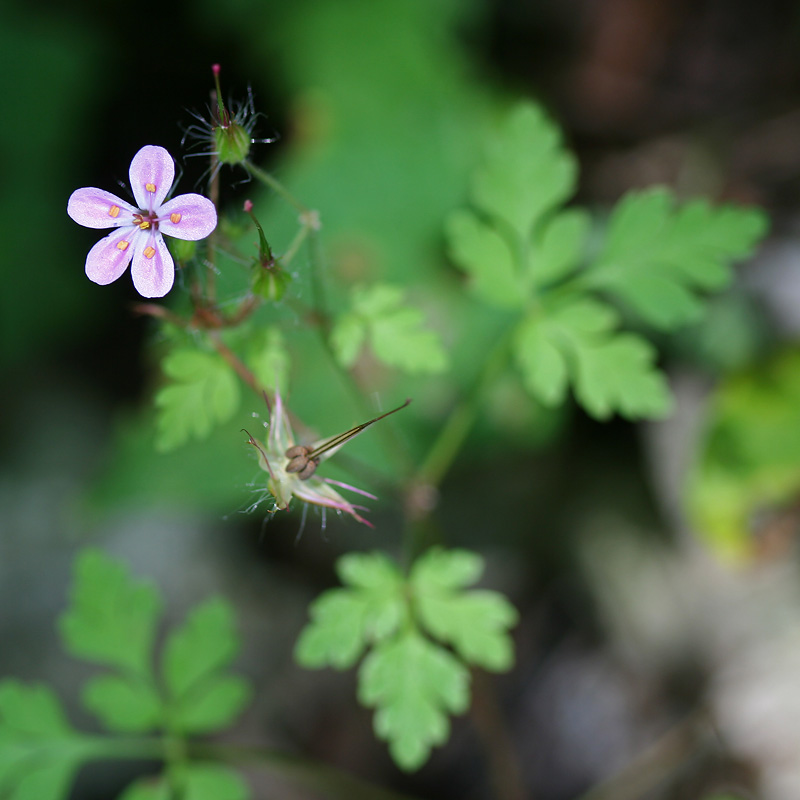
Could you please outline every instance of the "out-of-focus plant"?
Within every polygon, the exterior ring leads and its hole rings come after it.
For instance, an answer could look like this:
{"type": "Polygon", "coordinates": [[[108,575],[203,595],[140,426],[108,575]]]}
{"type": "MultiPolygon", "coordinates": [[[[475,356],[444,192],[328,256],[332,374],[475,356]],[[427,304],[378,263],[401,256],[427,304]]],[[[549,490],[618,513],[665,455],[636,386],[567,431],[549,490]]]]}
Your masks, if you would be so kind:
{"type": "MultiPolygon", "coordinates": [[[[179,296],[173,304],[140,303],[136,309],[158,324],[163,381],[155,396],[155,449],[167,452],[210,439],[220,426],[265,400],[272,410],[265,443],[255,436],[224,441],[231,458],[245,459],[242,443],[253,444],[263,469],[262,508],[269,514],[290,511],[294,498],[363,519],[360,508],[343,499],[317,471],[321,460],[380,417],[327,440],[295,439],[301,421],[288,422],[308,366],[301,355],[310,334],[350,392],[354,414],[364,413],[372,368],[428,380],[469,364],[475,379],[436,419],[435,433],[406,448],[401,414],[385,422],[381,482],[403,500],[402,528],[406,557],[401,567],[382,552],[345,554],[336,567],[344,585],[318,597],[294,653],[306,667],[358,668],[358,700],[375,711],[374,728],[401,769],[417,770],[449,735],[449,715],[465,712],[470,702],[470,669],[501,672],[512,668],[515,609],[501,593],[475,588],[484,564],[476,552],[428,547],[419,523],[435,513],[437,492],[483,412],[487,397],[511,371],[517,371],[534,405],[560,410],[572,401],[598,420],[661,418],[670,412],[672,399],[656,346],[660,336],[704,317],[709,297],[730,283],[732,263],[749,255],[767,227],[761,211],[697,200],[680,204],[665,188],[632,193],[621,199],[606,220],[568,203],[576,190],[577,164],[554,124],[538,106],[520,102],[499,122],[471,176],[468,205],[439,220],[458,279],[440,269],[401,278],[327,271],[323,232],[327,208],[311,209],[253,159],[254,109],[249,101],[232,111],[223,100],[216,66],[216,99],[206,126],[194,125],[209,158],[209,198],[192,194],[166,199],[173,175],[171,160],[162,147],[146,146],[133,161],[131,179],[135,204],[93,188],[74,193],[69,212],[81,224],[115,229],[91,250],[86,271],[97,283],[119,278],[132,257],[134,285],[146,298],[161,297],[173,287],[172,268],[177,264],[179,296]],[[245,202],[244,215],[220,208],[221,189],[232,165],[283,200],[296,218],[291,236],[276,239],[257,202],[245,202]],[[484,351],[476,351],[472,331],[488,308],[499,329],[484,351]],[[435,316],[420,300],[430,294],[443,301],[435,316]],[[460,316],[448,317],[447,302],[462,303],[460,316]],[[170,255],[162,233],[180,238],[170,255]]],[[[153,646],[160,603],[154,588],[132,581],[121,567],[92,550],[79,557],[72,603],[60,625],[68,651],[110,670],[89,681],[82,700],[110,731],[148,737],[124,740],[85,736],[70,728],[52,691],[7,680],[0,688],[0,787],[17,800],[63,798],[76,767],[90,758],[150,755],[165,760],[163,776],[131,786],[125,800],[241,798],[248,789],[227,764],[236,753],[193,743],[192,736],[216,731],[230,724],[249,699],[248,684],[226,671],[238,648],[229,606],[219,598],[198,607],[183,628],[169,634],[160,657],[154,661],[153,646]]],[[[305,404],[323,403],[319,392],[305,404]]]]}

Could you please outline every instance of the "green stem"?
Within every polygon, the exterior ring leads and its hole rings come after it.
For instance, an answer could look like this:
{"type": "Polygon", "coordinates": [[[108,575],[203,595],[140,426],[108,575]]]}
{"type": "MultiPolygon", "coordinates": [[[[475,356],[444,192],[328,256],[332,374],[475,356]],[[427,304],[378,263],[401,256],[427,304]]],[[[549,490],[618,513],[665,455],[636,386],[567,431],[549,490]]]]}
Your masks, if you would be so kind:
{"type": "Polygon", "coordinates": [[[485,390],[493,383],[505,369],[510,355],[510,343],[517,326],[514,326],[499,339],[466,397],[462,399],[452,412],[429,451],[417,475],[416,482],[434,488],[439,486],[471,430],[478,414],[485,390]]]}
{"type": "MultiPolygon", "coordinates": [[[[313,304],[313,320],[319,334],[323,349],[349,393],[365,418],[374,415],[374,409],[368,408],[364,400],[364,393],[351,373],[340,365],[330,344],[330,334],[332,326],[324,280],[322,243],[319,232],[321,226],[317,212],[311,210],[302,203],[271,174],[248,162],[248,168],[252,175],[272,190],[300,213],[301,230],[288,251],[292,257],[301,240],[307,236],[309,243],[309,254],[313,304]]],[[[411,458],[403,443],[398,440],[390,424],[378,428],[383,447],[389,458],[389,462],[396,461],[401,472],[411,474],[413,470],[411,458]]]]}

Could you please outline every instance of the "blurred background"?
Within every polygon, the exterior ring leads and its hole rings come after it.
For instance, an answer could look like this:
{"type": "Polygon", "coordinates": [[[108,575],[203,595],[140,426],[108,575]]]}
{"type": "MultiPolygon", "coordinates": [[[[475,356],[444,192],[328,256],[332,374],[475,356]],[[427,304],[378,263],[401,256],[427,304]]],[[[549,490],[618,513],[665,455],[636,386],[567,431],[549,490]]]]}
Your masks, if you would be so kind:
{"type": "MultiPolygon", "coordinates": [[[[497,773],[517,775],[525,796],[539,800],[730,797],[793,800],[800,796],[800,603],[795,546],[800,485],[800,272],[800,8],[795,3],[734,0],[337,0],[201,0],[142,6],[1,0],[0,37],[5,124],[1,126],[0,303],[0,675],[52,682],[79,727],[94,729],[76,697],[90,670],[61,654],[53,622],[64,605],[73,555],[86,543],[101,546],[162,587],[173,623],[196,601],[220,591],[238,607],[245,644],[241,667],[257,686],[257,700],[229,737],[301,753],[423,798],[498,798],[497,773]],[[256,469],[240,433],[256,403],[206,441],[163,456],[153,452],[152,394],[160,379],[153,324],[131,312],[137,298],[127,275],[109,287],[94,286],[83,275],[85,253],[97,237],[66,217],[66,198],[79,186],[117,187],[141,145],[162,144],[184,165],[179,189],[192,191],[206,169],[202,159],[184,159],[183,130],[207,110],[213,62],[222,64],[223,92],[244,99],[250,86],[261,114],[255,135],[280,138],[253,153],[308,205],[321,211],[330,271],[338,280],[384,279],[405,284],[453,352],[453,371],[432,381],[368,372],[385,403],[416,397],[397,428],[421,454],[473,372],[496,321],[453,291],[459,277],[445,257],[441,220],[465,200],[468,175],[500,110],[518,98],[537,99],[558,121],[582,165],[578,201],[601,214],[629,189],[666,183],[679,194],[765,206],[772,218],[771,236],[701,325],[659,342],[678,402],[674,417],[659,424],[596,423],[574,409],[555,414],[534,408],[511,373],[496,387],[464,452],[442,487],[436,522],[446,545],[473,547],[488,558],[485,585],[506,592],[520,610],[517,666],[508,676],[477,680],[475,712],[454,721],[452,738],[417,775],[402,775],[372,735],[370,714],[356,704],[354,674],[302,672],[290,657],[310,600],[335,581],[331,565],[342,552],[378,546],[395,553],[401,544],[397,505],[389,494],[373,510],[376,532],[344,521],[321,532],[316,521],[297,542],[298,514],[277,518],[264,529],[262,512],[243,515],[256,469]],[[452,339],[465,318],[479,314],[466,342],[452,339]]],[[[297,413],[324,434],[359,422],[327,367],[304,349],[290,376],[297,413]]],[[[246,196],[261,201],[266,232],[284,247],[290,218],[262,191],[233,174],[221,198],[234,217],[246,196]]],[[[87,766],[74,789],[73,800],[112,797],[148,765],[87,766]]],[[[248,774],[256,797],[316,797],[255,770],[248,774]]],[[[352,446],[363,459],[380,458],[366,436],[352,446]]]]}

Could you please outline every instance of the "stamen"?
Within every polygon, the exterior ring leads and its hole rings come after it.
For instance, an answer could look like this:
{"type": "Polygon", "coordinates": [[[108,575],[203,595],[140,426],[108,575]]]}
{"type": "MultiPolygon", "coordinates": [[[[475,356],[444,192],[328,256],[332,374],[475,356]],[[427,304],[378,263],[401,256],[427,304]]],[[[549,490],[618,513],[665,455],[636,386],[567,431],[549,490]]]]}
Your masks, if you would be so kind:
{"type": "Polygon", "coordinates": [[[145,185],[145,189],[149,192],[154,193],[156,190],[156,186],[152,183],[148,183],[145,185]]]}
{"type": "Polygon", "coordinates": [[[144,257],[148,259],[150,259],[155,255],[156,251],[152,246],[148,246],[143,252],[144,257]]]}
{"type": "Polygon", "coordinates": [[[110,217],[115,218],[120,214],[121,208],[116,205],[112,205],[108,212],[110,217]]]}
{"type": "Polygon", "coordinates": [[[123,240],[119,242],[116,246],[120,251],[122,251],[126,250],[129,245],[128,241],[123,240]]]}
{"type": "Polygon", "coordinates": [[[174,224],[175,224],[179,223],[182,217],[181,213],[173,212],[170,216],[170,221],[174,224]]]}
{"type": "Polygon", "coordinates": [[[139,227],[141,230],[145,230],[149,228],[150,228],[151,224],[149,220],[143,220],[140,224],[139,222],[139,227]]]}

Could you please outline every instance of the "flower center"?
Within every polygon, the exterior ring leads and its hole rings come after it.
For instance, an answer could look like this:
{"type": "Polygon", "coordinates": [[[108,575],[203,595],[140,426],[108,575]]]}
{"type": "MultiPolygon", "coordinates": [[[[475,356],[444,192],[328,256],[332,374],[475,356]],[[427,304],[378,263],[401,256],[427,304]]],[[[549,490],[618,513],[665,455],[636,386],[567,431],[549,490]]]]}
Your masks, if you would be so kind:
{"type": "Polygon", "coordinates": [[[134,223],[139,229],[144,230],[152,229],[158,231],[158,218],[154,215],[148,212],[139,211],[133,215],[134,223]]]}

